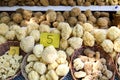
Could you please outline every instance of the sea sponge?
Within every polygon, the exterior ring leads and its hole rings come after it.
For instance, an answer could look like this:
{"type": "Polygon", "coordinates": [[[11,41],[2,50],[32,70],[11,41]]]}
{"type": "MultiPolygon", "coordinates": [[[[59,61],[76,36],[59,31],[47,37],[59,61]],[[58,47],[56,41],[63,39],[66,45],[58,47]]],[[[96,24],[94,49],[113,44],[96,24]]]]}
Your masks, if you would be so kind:
{"type": "Polygon", "coordinates": [[[48,70],[53,70],[57,68],[58,67],[58,63],[56,62],[52,62],[54,63],[48,64],[48,70]]]}
{"type": "Polygon", "coordinates": [[[118,1],[120,0],[109,0],[110,4],[113,5],[118,5],[118,1]]]}
{"type": "Polygon", "coordinates": [[[67,0],[62,0],[60,1],[61,5],[63,5],[67,6],[68,5],[67,0]]]}
{"type": "Polygon", "coordinates": [[[68,41],[68,42],[71,46],[72,48],[77,49],[81,47],[82,45],[83,40],[81,38],[77,37],[71,37],[68,41]]]}
{"type": "Polygon", "coordinates": [[[19,41],[24,38],[26,37],[27,33],[27,28],[26,27],[22,27],[16,30],[16,36],[19,41]]]}
{"type": "Polygon", "coordinates": [[[39,56],[40,58],[43,51],[44,47],[42,44],[38,44],[36,45],[35,45],[33,49],[33,54],[34,52],[35,56],[39,58],[39,56]]]}
{"type": "Polygon", "coordinates": [[[8,24],[10,21],[10,17],[8,16],[3,16],[3,18],[2,16],[0,20],[1,22],[2,23],[8,24]]]}
{"type": "Polygon", "coordinates": [[[114,45],[112,41],[108,39],[104,40],[101,44],[101,45],[106,52],[113,52],[114,45]]]}
{"type": "Polygon", "coordinates": [[[40,33],[44,32],[48,32],[49,34],[50,31],[50,27],[49,26],[44,24],[40,24],[39,29],[40,33]]]}
{"type": "Polygon", "coordinates": [[[8,40],[6,38],[0,35],[0,44],[4,43],[8,40]]]}
{"type": "Polygon", "coordinates": [[[68,47],[66,50],[67,55],[70,56],[74,53],[74,49],[72,47],[68,47]]]}
{"type": "Polygon", "coordinates": [[[29,22],[27,26],[27,32],[29,35],[31,31],[34,30],[38,30],[39,26],[36,22],[29,22]]]}
{"type": "Polygon", "coordinates": [[[13,21],[10,21],[8,24],[8,26],[16,25],[18,24],[13,21]]]}
{"type": "Polygon", "coordinates": [[[8,6],[14,6],[18,3],[17,2],[16,0],[12,0],[8,2],[8,6]]]}
{"type": "Polygon", "coordinates": [[[94,36],[97,43],[101,43],[102,42],[106,39],[107,31],[104,29],[95,29],[94,32],[94,36]]]}
{"type": "Polygon", "coordinates": [[[63,13],[64,19],[68,19],[70,15],[69,11],[64,11],[63,13]]]}
{"type": "Polygon", "coordinates": [[[61,39],[60,42],[60,47],[63,51],[64,50],[68,47],[68,41],[63,39],[61,39]]]}
{"type": "Polygon", "coordinates": [[[9,40],[14,40],[15,38],[15,31],[9,31],[5,34],[5,38],[9,40]]]}
{"type": "Polygon", "coordinates": [[[5,35],[8,31],[9,29],[8,25],[4,24],[6,23],[1,23],[0,26],[0,33],[1,35],[5,35]]]}
{"type": "Polygon", "coordinates": [[[86,31],[91,32],[93,29],[93,25],[89,23],[84,23],[83,26],[83,30],[86,31]]]}
{"type": "Polygon", "coordinates": [[[109,39],[114,41],[116,39],[120,36],[120,29],[115,26],[111,26],[108,30],[107,32],[107,36],[109,39]]]}
{"type": "Polygon", "coordinates": [[[86,1],[85,1],[84,5],[86,6],[90,6],[92,4],[90,2],[86,1]]]}
{"type": "Polygon", "coordinates": [[[82,11],[78,8],[77,7],[73,8],[70,12],[70,14],[73,18],[74,17],[78,16],[81,12],[82,11]]]}
{"type": "Polygon", "coordinates": [[[106,69],[105,74],[108,78],[109,80],[113,75],[112,71],[108,70],[107,71],[106,69]]]}
{"type": "Polygon", "coordinates": [[[59,22],[53,22],[52,26],[55,28],[58,26],[59,22]]]}
{"type": "Polygon", "coordinates": [[[51,23],[48,21],[42,21],[41,24],[45,24],[46,25],[51,26],[51,23]]]}
{"type": "Polygon", "coordinates": [[[49,0],[50,4],[50,5],[59,6],[60,4],[60,0],[49,0]]]}
{"type": "Polygon", "coordinates": [[[84,68],[84,64],[81,60],[80,58],[75,58],[77,59],[74,59],[73,63],[75,64],[73,64],[75,69],[78,71],[84,68]]]}
{"type": "Polygon", "coordinates": [[[40,62],[35,62],[33,66],[33,69],[37,72],[42,75],[43,74],[45,73],[47,69],[45,64],[40,62]]]}
{"type": "Polygon", "coordinates": [[[92,73],[93,63],[91,62],[85,62],[84,65],[84,71],[89,75],[92,73]]]}
{"type": "Polygon", "coordinates": [[[96,23],[97,20],[96,19],[94,16],[89,16],[88,19],[90,21],[93,23],[96,23]]]}
{"type": "Polygon", "coordinates": [[[81,78],[86,76],[87,75],[86,72],[82,71],[78,71],[80,72],[75,72],[74,75],[76,78],[81,78]]]}
{"type": "Polygon", "coordinates": [[[83,80],[93,80],[93,76],[91,75],[87,75],[83,78],[81,79],[83,80]]]}
{"type": "Polygon", "coordinates": [[[99,18],[101,14],[101,12],[97,11],[93,13],[93,14],[95,18],[99,18]]]}
{"type": "Polygon", "coordinates": [[[110,14],[107,12],[101,12],[100,15],[100,17],[108,17],[109,19],[110,14]]]}
{"type": "Polygon", "coordinates": [[[28,36],[24,38],[23,38],[20,43],[20,46],[23,51],[27,53],[30,53],[33,49],[35,41],[33,37],[32,36],[28,36]]]}
{"type": "Polygon", "coordinates": [[[30,36],[34,36],[33,37],[36,42],[38,42],[40,38],[40,34],[39,30],[33,30],[32,32],[31,30],[30,36]]]}
{"type": "Polygon", "coordinates": [[[83,39],[84,45],[89,46],[93,46],[95,42],[95,38],[94,37],[91,33],[87,32],[84,32],[83,39]]]}
{"type": "Polygon", "coordinates": [[[34,54],[30,54],[27,58],[27,62],[39,61],[38,60],[38,59],[34,54]]]}
{"type": "Polygon", "coordinates": [[[25,67],[26,74],[27,73],[28,73],[32,71],[33,70],[32,66],[33,68],[34,62],[32,62],[28,63],[25,67]]]}
{"type": "Polygon", "coordinates": [[[30,19],[32,16],[32,11],[28,10],[25,10],[21,13],[23,14],[23,18],[26,20],[30,20],[30,19]]]}
{"type": "Polygon", "coordinates": [[[55,29],[51,30],[51,34],[52,33],[60,34],[60,32],[57,28],[53,28],[55,29]]]}
{"type": "Polygon", "coordinates": [[[46,75],[47,80],[59,80],[59,78],[55,71],[53,70],[49,70],[47,74],[46,75]]]}
{"type": "Polygon", "coordinates": [[[80,13],[78,17],[78,20],[82,22],[86,22],[87,20],[87,18],[85,14],[81,13],[80,13]]]}
{"type": "Polygon", "coordinates": [[[49,1],[47,0],[40,0],[40,3],[44,6],[48,6],[49,5],[49,1]]]}
{"type": "Polygon", "coordinates": [[[28,25],[28,21],[26,20],[22,20],[20,24],[20,26],[25,27],[28,25]]]}
{"type": "Polygon", "coordinates": [[[39,18],[35,17],[31,17],[33,18],[30,18],[30,22],[36,22],[38,25],[40,21],[39,22],[39,18]]]}
{"type": "Polygon", "coordinates": [[[22,14],[19,13],[15,13],[12,18],[14,22],[19,23],[23,20],[22,14]]]}
{"type": "Polygon", "coordinates": [[[88,62],[89,58],[89,57],[81,55],[78,57],[82,60],[81,61],[85,63],[86,62],[88,62]]]}
{"type": "Polygon", "coordinates": [[[81,0],[77,0],[76,3],[77,1],[77,5],[82,6],[85,1],[81,0]]]}
{"type": "Polygon", "coordinates": [[[80,24],[76,24],[73,29],[72,34],[74,37],[82,37],[83,35],[83,28],[80,24]]]}
{"type": "Polygon", "coordinates": [[[21,28],[20,27],[19,25],[11,25],[10,28],[10,30],[15,31],[21,28]]]}
{"type": "Polygon", "coordinates": [[[68,24],[69,22],[70,26],[72,26],[76,25],[77,21],[77,18],[75,17],[69,17],[68,20],[68,24]]]}
{"type": "Polygon", "coordinates": [[[39,80],[39,74],[35,71],[31,71],[28,75],[28,79],[31,80],[39,80]]]}
{"type": "Polygon", "coordinates": [[[93,15],[90,9],[87,10],[83,13],[87,16],[86,17],[92,16],[93,15]]]}
{"type": "Polygon", "coordinates": [[[100,28],[102,28],[109,26],[108,25],[108,21],[104,18],[100,17],[99,19],[98,17],[97,24],[100,28]]]}
{"type": "Polygon", "coordinates": [[[59,22],[64,22],[64,18],[62,14],[61,15],[57,15],[56,21],[59,22]]]}
{"type": "Polygon", "coordinates": [[[119,48],[120,44],[120,38],[117,38],[114,42],[114,49],[116,52],[120,52],[120,46],[119,48]]]}
{"type": "Polygon", "coordinates": [[[4,16],[8,16],[10,15],[6,12],[1,12],[0,14],[0,18],[4,16]]]}
{"type": "Polygon", "coordinates": [[[91,58],[94,57],[94,56],[96,53],[90,49],[85,49],[84,52],[85,55],[91,58]]]}
{"type": "Polygon", "coordinates": [[[56,71],[57,75],[62,76],[68,75],[66,74],[69,72],[69,68],[68,65],[64,64],[60,64],[57,68],[56,71]]]}
{"type": "Polygon", "coordinates": [[[61,33],[62,39],[66,40],[70,37],[72,30],[69,24],[65,22],[60,22],[57,27],[60,31],[61,29],[61,33]]]}
{"type": "Polygon", "coordinates": [[[66,2],[69,4],[67,5],[74,6],[76,5],[76,2],[73,0],[70,0],[66,2]]]}
{"type": "Polygon", "coordinates": [[[58,57],[56,61],[57,61],[57,63],[61,64],[66,62],[66,60],[67,56],[65,52],[61,50],[59,50],[58,53],[57,51],[58,57]]]}
{"type": "Polygon", "coordinates": [[[56,12],[52,11],[51,11],[47,13],[46,16],[47,21],[52,22],[54,22],[55,21],[57,17],[56,12]]]}
{"type": "Polygon", "coordinates": [[[39,80],[46,80],[46,76],[44,75],[42,75],[39,80]]]}
{"type": "Polygon", "coordinates": [[[43,13],[39,11],[40,12],[36,12],[32,15],[34,15],[34,17],[40,18],[43,14],[43,13]]]}

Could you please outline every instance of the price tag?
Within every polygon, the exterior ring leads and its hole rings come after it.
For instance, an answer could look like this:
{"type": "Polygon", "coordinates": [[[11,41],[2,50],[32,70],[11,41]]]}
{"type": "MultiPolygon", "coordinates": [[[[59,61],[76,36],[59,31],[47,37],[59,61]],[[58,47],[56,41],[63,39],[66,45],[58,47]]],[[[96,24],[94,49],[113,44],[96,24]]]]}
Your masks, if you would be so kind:
{"type": "Polygon", "coordinates": [[[59,48],[60,36],[60,34],[50,33],[41,33],[40,38],[40,44],[43,44],[45,46],[53,45],[55,48],[59,48]]]}
{"type": "Polygon", "coordinates": [[[15,55],[15,54],[19,55],[19,47],[11,46],[10,48],[9,55],[15,55]]]}

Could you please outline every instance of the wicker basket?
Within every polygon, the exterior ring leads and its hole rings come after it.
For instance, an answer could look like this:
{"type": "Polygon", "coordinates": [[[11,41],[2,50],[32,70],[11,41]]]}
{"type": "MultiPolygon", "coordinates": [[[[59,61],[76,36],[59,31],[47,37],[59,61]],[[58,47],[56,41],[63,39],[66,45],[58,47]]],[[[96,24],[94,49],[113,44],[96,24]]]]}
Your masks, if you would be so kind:
{"type": "MultiPolygon", "coordinates": [[[[0,56],[4,55],[4,53],[8,51],[10,48],[10,46],[20,46],[20,43],[17,41],[9,41],[0,45],[0,56]]],[[[20,70],[18,70],[18,71],[15,75],[8,78],[6,79],[8,80],[12,80],[17,76],[20,74],[20,70]]],[[[26,53],[24,52],[20,49],[20,55],[22,55],[24,57],[26,53]]]]}
{"type": "Polygon", "coordinates": [[[115,60],[116,68],[116,74],[119,79],[120,79],[120,71],[118,70],[118,66],[117,61],[118,63],[118,58],[120,57],[120,53],[118,53],[116,57],[116,62],[115,60]]]}
{"type": "MultiPolygon", "coordinates": [[[[27,57],[32,53],[28,53],[24,58],[21,65],[21,72],[23,76],[25,79],[25,80],[29,80],[28,77],[28,76],[25,70],[25,66],[27,65],[27,57]]],[[[67,75],[63,77],[59,77],[61,78],[58,80],[66,80],[66,77],[67,75]]],[[[68,73],[69,73],[69,72],[68,71],[68,73]]]]}
{"type": "Polygon", "coordinates": [[[71,74],[74,80],[79,80],[77,79],[76,79],[74,75],[72,74],[76,71],[75,70],[73,66],[73,60],[79,56],[80,55],[84,55],[84,53],[83,53],[86,48],[88,48],[95,51],[99,51],[101,54],[100,58],[101,56],[101,58],[105,58],[107,62],[106,61],[108,69],[112,71],[113,73],[113,75],[111,79],[109,80],[114,80],[115,78],[115,74],[116,70],[115,69],[115,65],[113,60],[101,47],[96,45],[97,46],[91,47],[82,47],[74,52],[74,54],[72,55],[70,64],[71,74]]]}

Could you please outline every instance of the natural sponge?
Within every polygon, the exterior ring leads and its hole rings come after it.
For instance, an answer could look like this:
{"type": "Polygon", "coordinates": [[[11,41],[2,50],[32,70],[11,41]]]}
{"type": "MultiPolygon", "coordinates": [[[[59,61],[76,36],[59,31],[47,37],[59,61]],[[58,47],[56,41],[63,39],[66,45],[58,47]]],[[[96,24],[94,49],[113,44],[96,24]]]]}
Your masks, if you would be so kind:
{"type": "Polygon", "coordinates": [[[33,49],[35,41],[33,37],[31,36],[27,36],[27,37],[22,39],[20,43],[20,46],[23,51],[27,53],[30,53],[33,49]]]}
{"type": "Polygon", "coordinates": [[[47,46],[49,47],[46,47],[42,53],[42,59],[47,63],[51,63],[55,62],[55,61],[58,57],[56,49],[52,46],[47,46]]]}
{"type": "Polygon", "coordinates": [[[5,35],[6,31],[7,33],[9,29],[8,25],[4,24],[6,23],[1,23],[0,26],[0,33],[1,35],[5,35]]]}

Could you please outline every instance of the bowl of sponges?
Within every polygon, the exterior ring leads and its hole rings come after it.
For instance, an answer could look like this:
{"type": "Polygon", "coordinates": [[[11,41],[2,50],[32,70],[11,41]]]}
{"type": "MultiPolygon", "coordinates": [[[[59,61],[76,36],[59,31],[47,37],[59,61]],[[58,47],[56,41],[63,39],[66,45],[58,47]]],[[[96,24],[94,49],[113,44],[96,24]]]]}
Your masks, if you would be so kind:
{"type": "Polygon", "coordinates": [[[33,51],[32,52],[27,54],[24,58],[22,62],[21,69],[22,74],[26,80],[34,80],[32,79],[37,80],[63,80],[66,75],[67,75],[69,71],[69,67],[67,57],[66,52],[62,50],[58,50],[54,48],[55,47],[51,45],[44,48],[45,47],[41,44],[37,44],[33,47],[33,51]]]}
{"type": "Polygon", "coordinates": [[[0,44],[0,80],[12,80],[13,79],[20,74],[20,66],[24,56],[25,56],[26,53],[25,52],[21,50],[20,45],[21,44],[17,41],[8,41],[2,44],[0,44]]]}
{"type": "Polygon", "coordinates": [[[115,65],[113,60],[100,46],[96,45],[92,46],[94,47],[89,47],[83,46],[75,51],[71,58],[71,60],[70,67],[72,76],[74,80],[114,80],[115,76],[115,65]]]}

